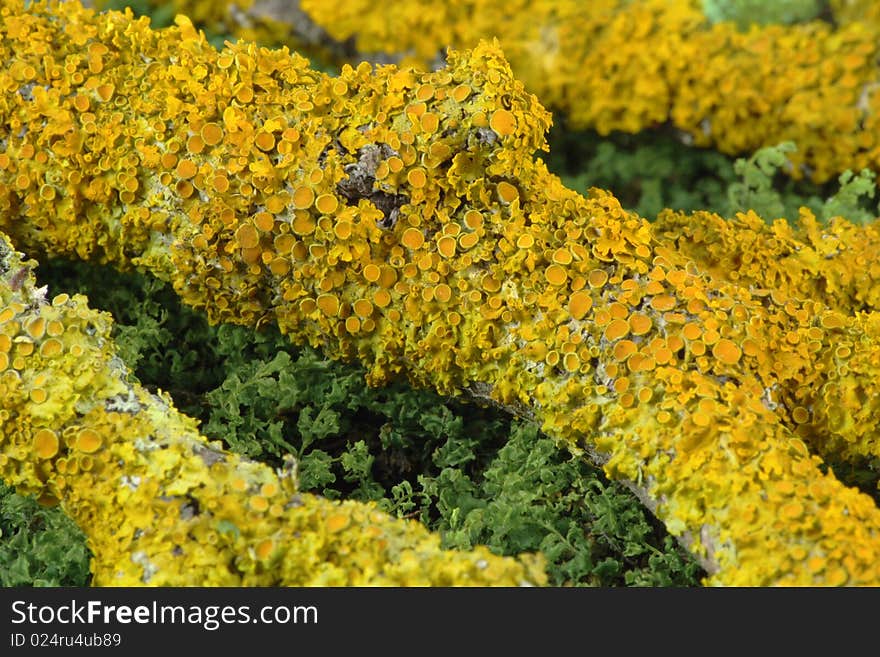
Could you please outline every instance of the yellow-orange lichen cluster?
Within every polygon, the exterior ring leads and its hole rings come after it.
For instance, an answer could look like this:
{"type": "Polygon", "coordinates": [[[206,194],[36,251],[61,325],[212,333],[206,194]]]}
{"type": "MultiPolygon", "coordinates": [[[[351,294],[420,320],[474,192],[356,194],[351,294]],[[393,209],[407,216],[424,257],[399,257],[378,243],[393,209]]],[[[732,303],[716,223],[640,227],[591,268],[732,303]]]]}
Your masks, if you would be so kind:
{"type": "MultiPolygon", "coordinates": [[[[712,584],[876,584],[880,579],[880,513],[871,499],[822,472],[819,453],[847,459],[876,454],[879,322],[873,313],[840,312],[809,292],[809,267],[791,267],[789,284],[768,290],[731,277],[713,276],[710,250],[671,221],[664,230],[623,209],[611,195],[594,189],[586,198],[563,187],[531,153],[541,147],[550,117],[514,77],[497,44],[483,43],[466,53],[450,52],[447,67],[429,74],[389,67],[347,66],[336,79],[314,71],[298,56],[239,43],[218,52],[184,18],[160,34],[118,13],[93,14],[72,3],[23,6],[20,0],[4,0],[0,114],[7,155],[0,167],[0,226],[24,248],[140,266],[171,282],[184,300],[216,321],[277,324],[297,342],[320,346],[330,357],[358,359],[374,384],[402,374],[445,393],[469,392],[531,417],[576,453],[589,452],[615,478],[627,481],[707,566],[712,584]]],[[[862,253],[857,244],[869,231],[840,224],[834,233],[843,262],[862,253]]],[[[803,249],[805,238],[791,235],[791,249],[803,249]]],[[[42,436],[37,451],[51,451],[51,440],[42,436]]],[[[14,468],[35,467],[25,457],[14,468]]]]}
{"type": "Polygon", "coordinates": [[[876,104],[879,23],[873,2],[833,2],[837,26],[819,20],[790,26],[768,25],[740,31],[734,23],[709,24],[698,0],[603,0],[586,3],[575,0],[458,0],[442,3],[412,0],[388,12],[383,5],[364,0],[305,0],[288,13],[271,1],[216,3],[175,0],[178,11],[204,17],[204,25],[222,25],[232,33],[302,47],[302,26],[309,18],[324,37],[333,37],[337,44],[354,44],[359,58],[389,59],[427,69],[442,61],[446,46],[472,48],[483,38],[498,37],[517,77],[551,109],[563,111],[572,127],[591,127],[603,135],[615,130],[634,132],[669,122],[684,132],[693,143],[731,153],[742,153],[793,139],[800,148],[790,156],[792,176],[824,181],[849,168],[877,167],[880,160],[876,104]],[[258,23],[273,26],[256,32],[252,27],[258,23]]]}
{"type": "Polygon", "coordinates": [[[585,3],[576,0],[532,2],[491,0],[444,3],[410,2],[391,14],[364,0],[302,0],[302,9],[337,40],[353,39],[360,52],[397,53],[404,62],[427,66],[446,46],[471,47],[481,38],[498,37],[517,77],[550,108],[564,112],[571,127],[591,127],[603,135],[615,130],[634,132],[668,122],[686,133],[691,142],[727,153],[750,152],[786,140],[794,140],[800,149],[791,156],[792,174],[824,181],[847,168],[876,167],[880,161],[876,112],[878,20],[860,20],[858,8],[838,6],[843,21],[837,27],[820,20],[789,26],[756,26],[744,33],[733,23],[709,24],[697,0],[607,0],[585,3]]]}
{"type": "Polygon", "coordinates": [[[818,300],[826,307],[846,314],[880,310],[880,264],[875,256],[880,250],[880,227],[875,223],[859,227],[841,217],[834,218],[826,225],[818,221],[809,208],[802,208],[795,224],[779,218],[770,225],[752,211],[741,213],[732,218],[723,218],[716,214],[704,211],[685,213],[667,210],[661,212],[653,223],[655,233],[712,275],[743,286],[784,291],[788,296],[818,300]]]}

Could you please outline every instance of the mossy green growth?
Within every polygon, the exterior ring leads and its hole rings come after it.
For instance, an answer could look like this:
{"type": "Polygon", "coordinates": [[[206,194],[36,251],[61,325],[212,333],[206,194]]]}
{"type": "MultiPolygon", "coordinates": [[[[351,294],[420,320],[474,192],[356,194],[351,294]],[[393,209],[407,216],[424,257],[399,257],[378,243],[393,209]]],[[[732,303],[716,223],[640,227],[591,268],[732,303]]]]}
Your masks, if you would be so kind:
{"type": "Polygon", "coordinates": [[[733,165],[738,179],[727,186],[727,209],[720,212],[728,216],[740,211],[752,210],[769,221],[778,218],[795,219],[798,215],[798,209],[803,206],[810,208],[819,220],[826,223],[835,217],[841,216],[856,224],[864,224],[874,220],[880,213],[880,209],[873,200],[876,193],[875,172],[865,169],[856,174],[850,170],[843,172],[835,183],[831,181],[820,187],[804,181],[794,181],[781,173],[792,165],[786,155],[797,150],[795,142],[784,142],[760,149],[748,158],[738,158],[733,165]]]}
{"type": "Polygon", "coordinates": [[[483,543],[499,553],[514,553],[525,550],[540,550],[552,565],[549,570],[552,585],[641,586],[673,586],[696,585],[703,574],[699,566],[681,552],[659,523],[637,503],[629,492],[609,482],[581,459],[573,458],[530,424],[513,422],[508,440],[487,468],[477,477],[470,479],[458,468],[444,468],[437,477],[420,477],[424,498],[435,499],[440,518],[433,527],[444,532],[446,546],[464,549],[483,543]]]}
{"type": "Polygon", "coordinates": [[[549,135],[550,151],[547,160],[548,167],[561,177],[567,187],[584,192],[592,186],[611,190],[624,207],[646,217],[653,217],[666,208],[687,212],[709,209],[727,217],[751,209],[769,221],[777,218],[796,219],[801,205],[810,208],[819,220],[827,223],[835,216],[843,216],[855,223],[867,223],[880,215],[876,194],[876,173],[866,169],[857,173],[847,170],[837,180],[818,185],[805,179],[793,180],[785,171],[792,166],[787,156],[798,149],[793,141],[762,148],[748,157],[732,158],[712,150],[686,145],[676,133],[664,128],[632,135],[616,133],[604,138],[591,131],[573,132],[561,124],[552,128],[549,135]]]}
{"type": "Polygon", "coordinates": [[[812,20],[820,17],[826,9],[826,3],[820,0],[702,0],[703,12],[712,23],[731,21],[736,23],[740,29],[747,29],[750,25],[785,24],[790,24],[812,20]]]}
{"type": "Polygon", "coordinates": [[[501,555],[540,550],[548,557],[550,582],[557,585],[605,585],[697,586],[704,573],[625,488],[606,479],[600,470],[572,457],[531,425],[515,421],[497,410],[413,388],[401,381],[379,389],[366,387],[361,367],[329,361],[311,348],[296,349],[272,327],[259,332],[231,325],[209,326],[200,315],[180,305],[173,291],[149,278],[79,263],[52,261],[38,269],[41,281],[55,292],[86,293],[92,305],[112,312],[117,324],[115,337],[141,384],[169,392],[180,409],[202,420],[201,430],[207,437],[224,440],[233,451],[276,464],[289,452],[297,456],[300,487],[333,498],[372,500],[397,516],[417,518],[444,536],[445,546],[462,548],[482,542],[501,555]]]}
{"type": "Polygon", "coordinates": [[[717,207],[724,200],[727,187],[737,180],[732,159],[715,151],[685,145],[674,132],[665,128],[636,134],[616,133],[603,137],[592,131],[571,131],[565,126],[564,119],[558,120],[554,116],[555,123],[548,136],[550,151],[546,158],[548,167],[562,179],[565,186],[583,193],[591,186],[611,190],[625,208],[632,210],[644,217],[654,217],[664,208],[688,211],[717,207]]]}
{"type": "Polygon", "coordinates": [[[89,568],[90,554],[85,542],[85,537],[78,527],[57,507],[43,507],[32,497],[20,495],[0,480],[0,587],[34,586],[43,587],[76,586],[87,586],[90,578],[89,568]]]}
{"type": "Polygon", "coordinates": [[[148,0],[109,0],[102,5],[102,10],[113,11],[123,11],[127,8],[130,9],[135,16],[146,16],[150,18],[152,29],[160,29],[172,25],[175,13],[175,8],[174,4],[170,2],[164,3],[155,3],[148,0]]]}

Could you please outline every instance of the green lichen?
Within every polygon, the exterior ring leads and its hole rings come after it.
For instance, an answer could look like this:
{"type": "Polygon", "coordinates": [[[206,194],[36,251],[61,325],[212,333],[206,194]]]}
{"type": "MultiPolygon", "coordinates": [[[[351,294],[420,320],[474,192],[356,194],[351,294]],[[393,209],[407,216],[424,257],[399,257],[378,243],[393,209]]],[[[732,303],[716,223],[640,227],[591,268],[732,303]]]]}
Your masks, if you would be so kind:
{"type": "Polygon", "coordinates": [[[753,210],[769,221],[790,214],[786,209],[786,204],[782,194],[774,188],[774,177],[777,172],[790,165],[787,155],[797,150],[794,142],[784,142],[775,146],[760,149],[748,159],[741,158],[736,161],[734,169],[740,180],[729,185],[727,195],[731,210],[740,211],[753,210]]]}
{"type": "Polygon", "coordinates": [[[532,425],[516,423],[511,427],[510,438],[480,478],[468,479],[459,469],[444,468],[438,477],[420,479],[423,490],[438,501],[437,509],[441,516],[435,527],[444,531],[446,546],[460,548],[486,543],[494,551],[505,554],[528,550],[540,550],[550,562],[548,569],[552,585],[645,586],[674,586],[697,585],[704,573],[692,559],[683,555],[670,537],[627,491],[610,483],[582,461],[563,454],[552,440],[542,435],[532,425]]]}
{"type": "Polygon", "coordinates": [[[31,497],[18,494],[0,480],[0,587],[32,586],[36,587],[85,586],[89,583],[89,565],[90,555],[82,531],[57,507],[44,507],[31,497]]]}
{"type": "Polygon", "coordinates": [[[737,180],[732,158],[712,150],[684,145],[678,136],[665,129],[649,130],[633,135],[616,132],[604,138],[593,131],[576,131],[569,128],[563,120],[556,120],[548,136],[550,145],[547,163],[551,170],[561,177],[567,188],[585,192],[590,186],[613,190],[623,206],[645,217],[655,217],[664,207],[688,211],[709,207],[716,208],[724,201],[726,188],[737,180]]]}
{"type": "Polygon", "coordinates": [[[726,21],[734,21],[740,28],[745,29],[752,25],[782,24],[786,25],[816,19],[821,15],[825,8],[826,3],[819,0],[773,0],[769,2],[762,0],[702,0],[703,11],[709,20],[714,23],[726,21]]]}
{"type": "Polygon", "coordinates": [[[796,220],[800,206],[808,207],[823,224],[838,216],[863,225],[873,220],[880,212],[875,196],[876,190],[875,173],[867,168],[856,173],[848,169],[836,179],[820,185],[803,179],[794,181],[786,172],[792,166],[787,155],[798,151],[795,142],[785,142],[760,149],[748,157],[733,158],[713,150],[686,145],[677,134],[664,128],[642,132],[636,135],[616,133],[603,138],[591,131],[572,131],[561,120],[549,132],[550,151],[547,160],[548,166],[572,189],[583,191],[592,186],[612,190],[623,206],[647,218],[654,217],[667,207],[687,213],[710,207],[725,217],[751,210],[768,220],[779,217],[796,220]]]}
{"type": "Polygon", "coordinates": [[[783,142],[760,149],[748,158],[738,158],[733,166],[738,179],[727,186],[727,215],[752,210],[769,221],[776,218],[785,218],[793,221],[798,217],[799,207],[808,207],[825,224],[836,217],[845,217],[852,223],[864,225],[873,220],[880,212],[874,199],[876,190],[875,173],[865,168],[857,174],[850,170],[843,172],[836,181],[819,186],[803,181],[794,181],[781,174],[792,166],[787,155],[798,150],[795,142],[783,142]]]}

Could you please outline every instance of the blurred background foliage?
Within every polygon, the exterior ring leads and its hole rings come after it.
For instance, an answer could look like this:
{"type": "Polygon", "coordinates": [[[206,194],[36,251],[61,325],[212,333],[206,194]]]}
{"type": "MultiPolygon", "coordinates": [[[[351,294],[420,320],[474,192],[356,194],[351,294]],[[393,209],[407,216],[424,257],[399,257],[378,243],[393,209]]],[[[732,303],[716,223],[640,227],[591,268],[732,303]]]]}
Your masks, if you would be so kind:
{"type": "Polygon", "coordinates": [[[746,29],[752,24],[790,24],[819,18],[827,11],[825,2],[817,0],[702,0],[703,13],[714,23],[725,21],[733,21],[742,29],[746,29]]]}
{"type": "MultiPolygon", "coordinates": [[[[54,293],[86,293],[92,306],[112,313],[119,352],[141,385],[170,392],[178,409],[200,420],[202,433],[239,453],[277,465],[288,452],[298,457],[301,487],[332,498],[373,500],[393,515],[415,519],[441,533],[446,547],[465,548],[484,543],[500,555],[539,550],[547,557],[550,583],[557,586],[698,586],[704,573],[630,492],[529,425],[490,408],[411,387],[402,381],[380,389],[366,388],[361,367],[329,361],[310,348],[296,348],[271,327],[259,332],[236,326],[209,326],[202,316],[180,305],[171,288],[151,278],[79,262],[43,261],[36,275],[54,293]]],[[[873,172],[846,172],[836,181],[820,187],[783,174],[795,143],[778,144],[739,159],[688,146],[668,125],[634,135],[572,132],[558,115],[549,136],[549,153],[538,153],[570,188],[583,192],[593,185],[611,190],[625,206],[650,219],[665,207],[687,211],[711,209],[727,217],[750,208],[767,219],[796,217],[798,206],[807,205],[824,221],[838,214],[863,223],[878,215],[873,172]]],[[[60,510],[45,508],[0,484],[0,586],[81,586],[89,583],[89,553],[82,534],[60,510]]],[[[820,14],[819,2],[707,2],[703,5],[712,19],[792,22],[820,14]]],[[[129,5],[136,14],[150,13],[155,27],[171,24],[174,11],[139,0],[116,0],[116,8],[129,5]]],[[[869,471],[852,468],[840,475],[869,489],[876,479],[869,471]]],[[[209,34],[211,41],[220,48],[227,35],[209,34]]]]}

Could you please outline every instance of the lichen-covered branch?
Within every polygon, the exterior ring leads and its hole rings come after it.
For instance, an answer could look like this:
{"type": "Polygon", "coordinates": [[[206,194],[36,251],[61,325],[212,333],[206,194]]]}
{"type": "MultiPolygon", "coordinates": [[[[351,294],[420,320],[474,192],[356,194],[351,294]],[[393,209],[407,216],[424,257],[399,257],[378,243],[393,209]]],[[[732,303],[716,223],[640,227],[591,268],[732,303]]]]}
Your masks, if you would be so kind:
{"type": "Polygon", "coordinates": [[[133,382],[109,341],[110,317],[88,308],[83,298],[61,294],[48,301],[45,288],[35,287],[31,261],[23,261],[0,234],[0,475],[22,491],[39,495],[46,503],[57,500],[86,533],[93,554],[92,569],[94,585],[250,586],[283,585],[512,585],[545,583],[540,560],[526,555],[520,560],[498,557],[482,547],[470,552],[441,550],[439,537],[415,522],[393,519],[370,504],[335,502],[297,491],[293,460],[279,471],[234,455],[199,436],[195,422],[177,412],[167,397],[151,395],[133,382]]]}
{"type": "Polygon", "coordinates": [[[541,145],[550,118],[512,74],[497,45],[483,43],[468,53],[450,53],[448,67],[431,73],[362,64],[333,78],[314,72],[298,56],[241,43],[216,52],[185,18],[160,34],[118,13],[94,15],[73,3],[29,6],[4,0],[0,118],[7,152],[0,156],[0,227],[29,248],[143,267],[172,282],[183,299],[216,321],[277,325],[294,340],[321,347],[328,356],[362,361],[374,383],[402,374],[445,393],[471,392],[532,418],[576,453],[592,454],[612,477],[627,481],[706,565],[712,584],[877,584],[880,514],[872,500],[821,471],[819,453],[842,457],[876,452],[878,321],[874,314],[847,315],[781,290],[760,290],[713,277],[606,193],[594,190],[587,199],[563,187],[532,154],[541,145]]]}
{"type": "Polygon", "coordinates": [[[734,22],[710,24],[697,0],[635,0],[514,2],[491,0],[444,3],[408,2],[400,11],[385,12],[362,0],[301,0],[301,8],[338,40],[353,39],[359,50],[400,53],[423,66],[444,46],[471,47],[481,38],[498,37],[517,76],[546,106],[565,112],[572,127],[592,127],[603,135],[615,130],[634,132],[668,122],[684,132],[693,143],[736,155],[787,140],[796,141],[799,151],[791,155],[793,177],[807,175],[819,183],[848,168],[877,167],[879,159],[875,89],[877,85],[877,23],[852,22],[835,27],[819,20],[790,26],[768,25],[742,32],[734,22]]]}
{"type": "Polygon", "coordinates": [[[637,132],[661,124],[673,124],[693,143],[736,155],[788,140],[798,143],[798,151],[790,156],[792,176],[825,181],[846,169],[879,168],[880,149],[876,92],[879,80],[877,65],[879,20],[856,20],[866,3],[836,2],[842,21],[836,26],[819,20],[793,25],[767,25],[742,31],[733,22],[709,23],[698,0],[604,0],[585,3],[578,0],[459,0],[442,3],[420,0],[401,3],[390,13],[385,6],[365,0],[302,0],[286,12],[273,0],[210,3],[175,0],[177,10],[203,18],[203,25],[222,25],[249,38],[257,36],[269,43],[288,43],[294,48],[305,45],[303,25],[326,53],[335,40],[337,53],[428,68],[442,62],[446,47],[472,48],[483,38],[498,37],[517,77],[548,107],[566,114],[570,127],[592,128],[605,135],[613,131],[637,132]]]}
{"type": "Polygon", "coordinates": [[[880,251],[880,224],[856,225],[840,217],[832,219],[827,225],[817,220],[809,209],[801,208],[797,222],[793,224],[783,219],[777,219],[771,225],[752,211],[738,213],[734,218],[725,218],[708,211],[687,213],[664,209],[653,223],[654,234],[714,276],[745,287],[771,289],[791,297],[819,301],[826,307],[849,315],[859,311],[880,311],[880,263],[875,255],[880,251]]]}

